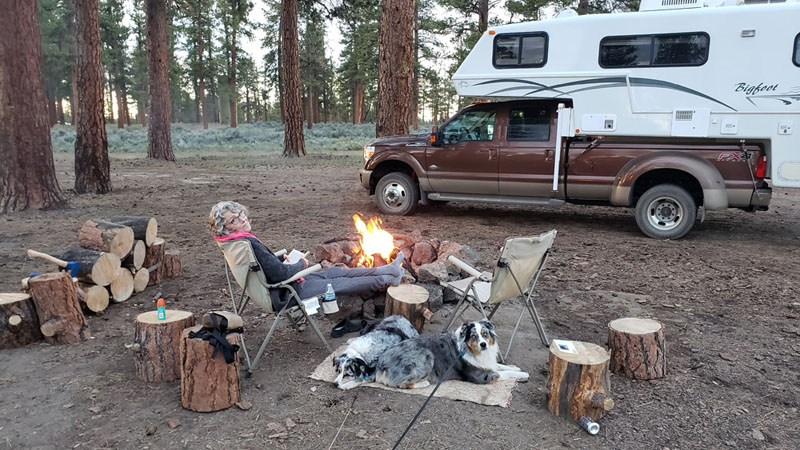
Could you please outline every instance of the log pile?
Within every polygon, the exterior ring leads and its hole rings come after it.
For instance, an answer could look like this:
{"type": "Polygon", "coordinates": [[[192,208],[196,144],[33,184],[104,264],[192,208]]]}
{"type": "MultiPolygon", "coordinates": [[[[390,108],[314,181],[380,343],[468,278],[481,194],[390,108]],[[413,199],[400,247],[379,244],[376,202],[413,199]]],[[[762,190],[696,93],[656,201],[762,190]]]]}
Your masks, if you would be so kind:
{"type": "Polygon", "coordinates": [[[59,267],[60,273],[32,274],[21,281],[21,294],[0,294],[0,348],[13,348],[43,339],[58,344],[75,342],[89,337],[84,312],[102,314],[110,304],[123,302],[152,285],[161,283],[164,277],[170,278],[182,274],[179,252],[171,248],[167,251],[167,242],[158,236],[158,222],[154,217],[119,216],[108,219],[95,218],[84,221],[77,234],[77,246],[66,250],[46,253],[28,250],[28,257],[42,259],[59,267]]]}

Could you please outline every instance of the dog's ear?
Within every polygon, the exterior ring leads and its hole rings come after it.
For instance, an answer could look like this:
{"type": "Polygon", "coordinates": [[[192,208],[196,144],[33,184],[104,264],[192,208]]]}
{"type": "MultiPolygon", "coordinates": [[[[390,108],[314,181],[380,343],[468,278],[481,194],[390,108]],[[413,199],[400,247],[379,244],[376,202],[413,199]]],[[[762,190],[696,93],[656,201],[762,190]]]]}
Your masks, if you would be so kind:
{"type": "Polygon", "coordinates": [[[338,370],[341,368],[341,365],[345,357],[345,356],[343,353],[342,355],[335,357],[332,362],[334,367],[338,370]]]}

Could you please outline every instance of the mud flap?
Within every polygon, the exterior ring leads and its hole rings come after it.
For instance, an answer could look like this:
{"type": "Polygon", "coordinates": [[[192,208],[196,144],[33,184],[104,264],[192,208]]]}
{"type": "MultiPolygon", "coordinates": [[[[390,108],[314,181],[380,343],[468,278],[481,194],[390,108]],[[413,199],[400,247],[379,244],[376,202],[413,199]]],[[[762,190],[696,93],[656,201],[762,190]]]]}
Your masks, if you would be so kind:
{"type": "Polygon", "coordinates": [[[706,209],[705,208],[702,204],[700,207],[699,205],[697,216],[698,219],[701,224],[704,222],[705,218],[706,209]]]}

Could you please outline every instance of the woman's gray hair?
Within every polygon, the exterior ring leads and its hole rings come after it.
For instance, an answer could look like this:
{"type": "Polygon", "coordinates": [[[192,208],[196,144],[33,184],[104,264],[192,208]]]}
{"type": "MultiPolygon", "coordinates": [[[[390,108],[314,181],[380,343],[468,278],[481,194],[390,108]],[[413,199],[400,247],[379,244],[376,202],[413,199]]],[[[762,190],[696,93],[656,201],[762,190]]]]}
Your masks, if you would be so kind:
{"type": "Polygon", "coordinates": [[[233,201],[221,201],[212,208],[209,217],[209,225],[213,234],[219,236],[224,236],[229,234],[229,230],[225,229],[226,219],[223,214],[227,211],[229,211],[234,214],[238,214],[243,211],[247,215],[247,209],[245,206],[233,201]]]}

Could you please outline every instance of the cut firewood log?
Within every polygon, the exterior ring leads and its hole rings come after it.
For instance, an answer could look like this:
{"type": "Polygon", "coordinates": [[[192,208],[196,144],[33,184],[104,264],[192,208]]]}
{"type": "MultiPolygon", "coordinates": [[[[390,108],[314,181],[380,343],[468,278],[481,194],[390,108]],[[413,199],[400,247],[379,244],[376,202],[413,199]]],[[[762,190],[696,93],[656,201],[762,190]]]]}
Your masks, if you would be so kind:
{"type": "Polygon", "coordinates": [[[36,342],[41,340],[43,337],[39,328],[40,324],[36,313],[34,304],[29,294],[17,293],[0,293],[0,349],[7,349],[16,348],[36,342]]]}
{"type": "Polygon", "coordinates": [[[41,332],[44,336],[46,341],[52,344],[69,344],[90,338],[90,334],[88,325],[80,305],[72,278],[66,273],[50,273],[33,277],[29,282],[30,290],[39,320],[41,332]]]}
{"type": "Polygon", "coordinates": [[[121,266],[119,257],[112,253],[107,253],[81,248],[76,248],[65,251],[62,255],[62,259],[69,261],[75,261],[81,264],[77,276],[79,280],[89,282],[101,286],[107,286],[116,278],[117,272],[121,266]]]}
{"type": "Polygon", "coordinates": [[[133,289],[134,293],[138,293],[144,291],[147,287],[149,282],[150,276],[148,270],[144,268],[137,270],[132,269],[134,285],[133,289]]]}
{"type": "Polygon", "coordinates": [[[403,284],[399,286],[392,286],[387,289],[384,315],[387,317],[390,315],[400,315],[407,318],[412,325],[421,333],[427,316],[432,316],[428,307],[428,301],[429,295],[427,290],[421,286],[409,284],[403,284]]]}
{"type": "Polygon", "coordinates": [[[135,239],[144,241],[146,246],[152,246],[157,236],[158,225],[156,219],[152,217],[138,216],[119,216],[110,218],[110,222],[127,226],[133,229],[135,239]]]}
{"type": "MultiPolygon", "coordinates": [[[[240,401],[239,370],[239,359],[237,354],[233,363],[228,364],[220,351],[213,359],[214,349],[206,340],[189,338],[189,333],[198,331],[203,327],[199,325],[183,331],[181,341],[181,398],[183,407],[190,410],[202,412],[209,412],[222,410],[230,407],[240,401]]],[[[240,337],[238,333],[230,333],[225,337],[230,344],[240,345],[240,337]]]]}
{"type": "Polygon", "coordinates": [[[79,287],[83,291],[83,295],[81,295],[79,290],[79,298],[85,309],[94,313],[98,313],[106,310],[109,304],[110,296],[106,287],[88,284],[84,284],[79,287]]]}
{"type": "Polygon", "coordinates": [[[136,240],[131,251],[122,261],[122,265],[125,267],[133,268],[137,270],[142,268],[144,261],[146,253],[146,246],[143,240],[136,240]]]}
{"type": "Polygon", "coordinates": [[[608,343],[611,352],[610,369],[613,373],[634,379],[647,380],[665,377],[666,368],[666,346],[663,332],[664,326],[656,320],[635,318],[622,318],[611,321],[608,325],[609,330],[608,343]]]}
{"type": "Polygon", "coordinates": [[[614,402],[610,397],[609,354],[605,349],[595,344],[576,341],[567,341],[572,343],[575,354],[564,348],[560,348],[559,341],[554,340],[550,347],[549,364],[547,405],[550,412],[560,417],[571,417],[576,420],[584,416],[597,420],[614,407],[614,402]]]}
{"type": "Polygon", "coordinates": [[[180,258],[180,254],[178,250],[169,250],[165,251],[162,263],[163,276],[167,278],[173,278],[178,276],[183,273],[182,268],[182,264],[180,258]]]}
{"type": "Polygon", "coordinates": [[[149,272],[149,279],[148,286],[157,284],[161,284],[163,272],[163,266],[162,262],[164,258],[165,248],[165,243],[164,239],[156,238],[155,242],[150,246],[147,247],[145,259],[143,264],[143,268],[147,268],[149,272]]]}
{"type": "Polygon", "coordinates": [[[137,377],[141,380],[147,382],[159,382],[172,381],[178,379],[181,373],[181,338],[183,329],[194,325],[195,319],[191,312],[175,310],[166,310],[166,320],[158,320],[157,311],[152,311],[140,314],[135,318],[135,331],[133,344],[125,346],[133,351],[137,377]]]}
{"type": "Polygon", "coordinates": [[[85,222],[79,231],[78,238],[78,242],[81,247],[94,250],[113,253],[122,259],[126,257],[130,252],[133,246],[134,240],[134,232],[130,227],[97,219],[93,219],[85,222]]]}
{"type": "Polygon", "coordinates": [[[108,287],[111,295],[111,299],[116,303],[123,302],[130,298],[134,290],[134,278],[129,269],[123,267],[119,269],[117,275],[108,287]]]}

